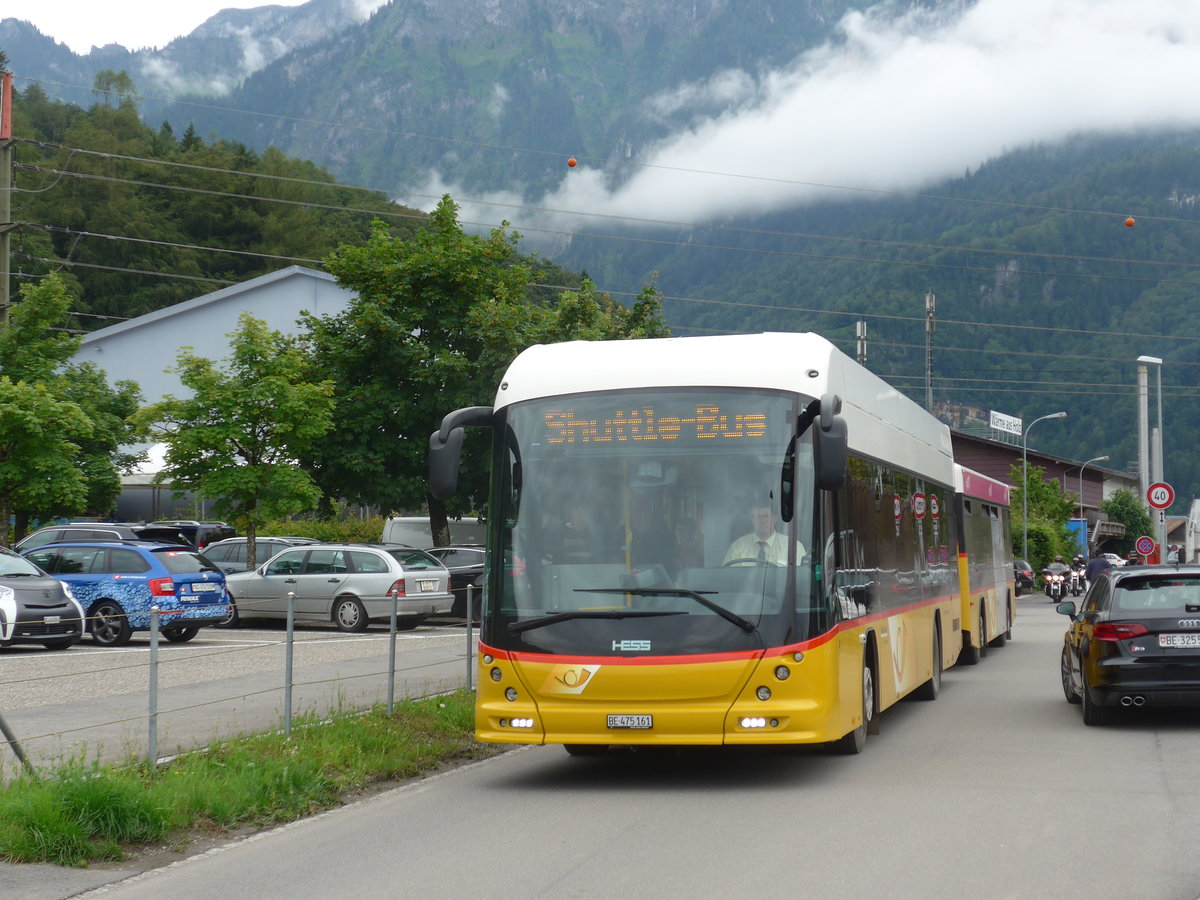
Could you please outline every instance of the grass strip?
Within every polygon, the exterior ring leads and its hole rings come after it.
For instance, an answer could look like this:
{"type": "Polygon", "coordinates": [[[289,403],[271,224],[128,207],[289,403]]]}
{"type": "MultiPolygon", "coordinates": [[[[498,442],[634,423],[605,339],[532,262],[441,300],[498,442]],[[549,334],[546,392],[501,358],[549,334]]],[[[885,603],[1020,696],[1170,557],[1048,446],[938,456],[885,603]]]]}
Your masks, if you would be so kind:
{"type": "Polygon", "coordinates": [[[346,796],[369,785],[419,776],[447,762],[483,756],[490,752],[473,741],[473,693],[462,690],[449,695],[397,704],[390,718],[383,707],[317,719],[316,715],[296,717],[290,738],[278,732],[225,740],[157,767],[135,760],[115,766],[70,762],[52,771],[16,778],[0,794],[0,858],[8,862],[47,863],[75,867],[122,859],[130,847],[178,840],[197,830],[221,831],[250,826],[272,827],[340,804],[346,796]]]}

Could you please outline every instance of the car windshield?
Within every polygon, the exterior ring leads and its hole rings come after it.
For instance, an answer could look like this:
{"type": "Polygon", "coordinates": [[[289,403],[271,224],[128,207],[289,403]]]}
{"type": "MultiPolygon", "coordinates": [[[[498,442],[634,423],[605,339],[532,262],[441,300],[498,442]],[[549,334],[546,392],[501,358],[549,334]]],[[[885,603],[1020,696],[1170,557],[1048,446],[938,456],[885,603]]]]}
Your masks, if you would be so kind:
{"type": "Polygon", "coordinates": [[[201,554],[196,552],[171,548],[164,548],[151,551],[158,562],[169,572],[173,574],[191,573],[207,571],[217,572],[221,571],[215,565],[201,554]]]}
{"type": "Polygon", "coordinates": [[[1116,608],[1124,612],[1137,613],[1161,613],[1172,615],[1200,612],[1200,577],[1173,576],[1168,578],[1145,576],[1122,579],[1116,594],[1116,608]]]}
{"type": "Polygon", "coordinates": [[[797,440],[794,459],[788,455],[804,398],[777,392],[713,388],[600,393],[519,403],[505,409],[498,430],[494,519],[503,562],[498,602],[490,615],[489,640],[506,649],[611,656],[648,643],[663,653],[731,652],[803,639],[829,623],[811,604],[812,443],[797,440]],[[788,485],[790,503],[781,502],[783,477],[795,472],[788,485]]]}
{"type": "Polygon", "coordinates": [[[420,569],[443,568],[442,563],[432,555],[424,551],[412,549],[392,549],[387,552],[397,560],[404,569],[420,569]]]}
{"type": "Polygon", "coordinates": [[[18,576],[41,575],[41,571],[32,563],[23,557],[5,552],[0,554],[0,576],[18,576]]]}

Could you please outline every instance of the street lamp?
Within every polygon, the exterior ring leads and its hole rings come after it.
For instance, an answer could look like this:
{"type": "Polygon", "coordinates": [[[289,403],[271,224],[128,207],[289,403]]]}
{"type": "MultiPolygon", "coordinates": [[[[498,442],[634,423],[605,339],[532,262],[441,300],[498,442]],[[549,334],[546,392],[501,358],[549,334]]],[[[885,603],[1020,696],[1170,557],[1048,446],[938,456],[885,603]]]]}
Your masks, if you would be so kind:
{"type": "MultiPolygon", "coordinates": [[[[1144,364],[1151,364],[1156,366],[1156,397],[1158,429],[1152,453],[1153,463],[1150,470],[1150,479],[1152,483],[1164,482],[1163,433],[1163,415],[1161,373],[1163,359],[1156,357],[1144,355],[1137,358],[1137,362],[1144,364]]],[[[1158,528],[1160,562],[1165,562],[1166,548],[1165,544],[1166,536],[1165,509],[1160,514],[1159,530],[1158,528]]]]}
{"type": "Polygon", "coordinates": [[[1103,455],[1088,460],[1080,467],[1079,480],[1080,518],[1083,522],[1084,548],[1085,553],[1088,553],[1087,524],[1083,499],[1083,472],[1086,466],[1094,462],[1108,461],[1111,458],[1107,455],[1103,455]]]}
{"type": "Polygon", "coordinates": [[[1062,419],[1068,416],[1067,411],[1060,411],[1037,418],[1026,427],[1023,434],[1023,558],[1028,560],[1028,480],[1027,441],[1028,433],[1038,422],[1049,419],[1062,419]]]}

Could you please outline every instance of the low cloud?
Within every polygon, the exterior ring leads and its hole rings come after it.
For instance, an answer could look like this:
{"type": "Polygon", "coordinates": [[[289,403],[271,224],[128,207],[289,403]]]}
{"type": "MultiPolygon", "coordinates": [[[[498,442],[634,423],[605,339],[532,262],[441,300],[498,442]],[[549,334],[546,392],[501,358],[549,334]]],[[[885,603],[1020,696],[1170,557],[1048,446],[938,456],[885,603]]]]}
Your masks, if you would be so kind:
{"type": "MultiPolygon", "coordinates": [[[[1173,0],[980,0],[972,5],[931,11],[882,6],[845,16],[832,42],[799,57],[784,69],[759,75],[729,71],[651,99],[646,115],[688,120],[670,137],[638,151],[633,168],[618,183],[583,160],[578,168],[566,170],[560,188],[535,202],[537,206],[627,217],[707,223],[738,215],[779,210],[848,194],[815,185],[839,185],[891,191],[921,190],[1010,150],[1035,143],[1059,143],[1078,133],[1120,133],[1200,127],[1200,93],[1195,87],[1200,67],[1200,4],[1173,0]]],[[[491,218],[510,217],[532,226],[531,216],[498,211],[491,218]]],[[[563,217],[544,217],[548,226],[564,227],[563,217]]]]}

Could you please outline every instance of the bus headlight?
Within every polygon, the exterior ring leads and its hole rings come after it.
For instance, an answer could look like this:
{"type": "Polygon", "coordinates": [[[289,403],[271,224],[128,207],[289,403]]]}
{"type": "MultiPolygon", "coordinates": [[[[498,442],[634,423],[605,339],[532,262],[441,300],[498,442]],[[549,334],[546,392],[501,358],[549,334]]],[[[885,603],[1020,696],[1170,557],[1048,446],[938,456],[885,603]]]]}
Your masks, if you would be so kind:
{"type": "Polygon", "coordinates": [[[787,680],[790,676],[790,669],[784,665],[780,665],[776,667],[774,674],[776,678],[781,681],[787,680]]]}
{"type": "Polygon", "coordinates": [[[765,728],[767,724],[766,718],[761,717],[745,717],[740,720],[741,727],[747,729],[752,729],[765,728]]]}
{"type": "Polygon", "coordinates": [[[506,699],[511,702],[515,702],[518,698],[518,694],[517,690],[513,687],[506,688],[505,695],[506,699]]]}
{"type": "Polygon", "coordinates": [[[503,676],[502,671],[497,667],[495,667],[490,670],[490,676],[493,681],[497,682],[501,681],[503,676]]]}
{"type": "Polygon", "coordinates": [[[760,701],[766,701],[770,699],[772,695],[770,688],[764,685],[757,688],[756,695],[760,701]]]}

